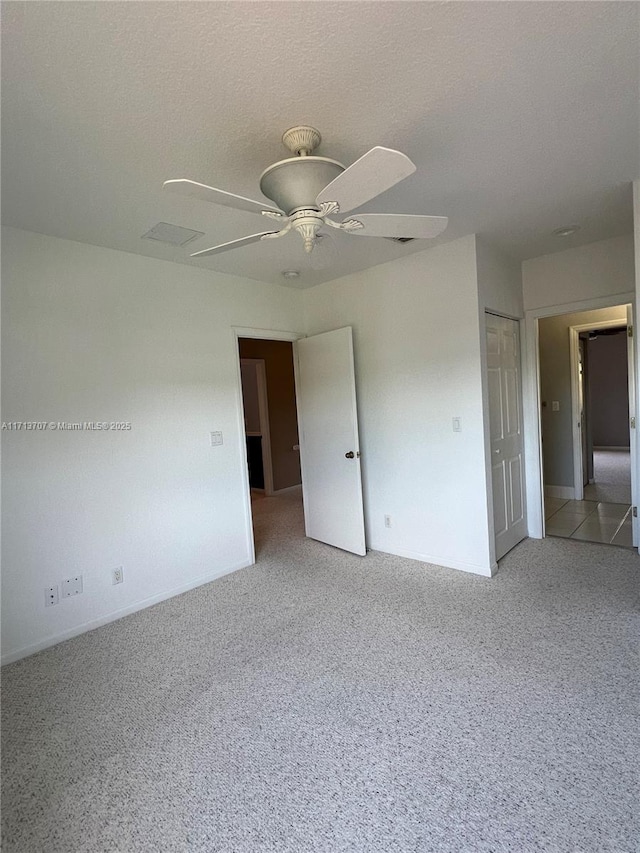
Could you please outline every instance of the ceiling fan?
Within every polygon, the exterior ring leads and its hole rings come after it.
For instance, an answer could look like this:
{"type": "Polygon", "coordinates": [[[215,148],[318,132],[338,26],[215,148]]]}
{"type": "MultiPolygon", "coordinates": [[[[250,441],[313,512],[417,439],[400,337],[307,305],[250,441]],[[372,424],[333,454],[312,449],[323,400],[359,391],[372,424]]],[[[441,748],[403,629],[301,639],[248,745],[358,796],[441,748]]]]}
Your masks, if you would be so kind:
{"type": "Polygon", "coordinates": [[[406,155],[396,150],[378,146],[373,148],[347,168],[333,159],[313,155],[321,140],[320,132],[310,126],[296,126],[283,133],[282,141],[295,156],[274,163],[263,172],[260,179],[260,190],[274,205],[253,200],[187,179],[168,180],[162,185],[167,189],[217,204],[260,214],[278,222],[282,227],[276,230],[257,233],[193,253],[191,257],[209,256],[264,240],[282,237],[293,229],[301,235],[306,253],[312,252],[319,236],[319,230],[325,225],[354,235],[403,239],[423,239],[437,237],[447,227],[448,217],[404,214],[362,214],[337,222],[331,216],[345,214],[361,206],[415,172],[416,167],[406,155]]]}

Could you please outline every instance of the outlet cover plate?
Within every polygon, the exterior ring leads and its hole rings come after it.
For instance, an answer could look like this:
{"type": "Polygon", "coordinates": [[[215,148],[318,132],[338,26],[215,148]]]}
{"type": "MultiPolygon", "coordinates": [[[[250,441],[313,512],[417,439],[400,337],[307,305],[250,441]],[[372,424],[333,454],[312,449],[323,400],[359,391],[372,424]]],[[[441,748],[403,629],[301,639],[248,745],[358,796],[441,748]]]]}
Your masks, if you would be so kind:
{"type": "Polygon", "coordinates": [[[45,588],[45,606],[47,607],[57,605],[59,602],[59,595],[58,584],[45,588]]]}
{"type": "Polygon", "coordinates": [[[72,597],[83,593],[83,580],[82,575],[77,575],[70,578],[63,580],[61,584],[63,598],[72,597]]]}

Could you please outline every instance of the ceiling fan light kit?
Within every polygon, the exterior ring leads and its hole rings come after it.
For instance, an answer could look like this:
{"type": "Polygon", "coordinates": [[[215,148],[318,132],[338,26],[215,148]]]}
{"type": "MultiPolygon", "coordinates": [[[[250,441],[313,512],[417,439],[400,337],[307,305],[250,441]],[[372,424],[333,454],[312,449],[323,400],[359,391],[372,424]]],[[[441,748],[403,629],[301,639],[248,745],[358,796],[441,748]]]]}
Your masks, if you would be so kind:
{"type": "Polygon", "coordinates": [[[307,126],[296,126],[283,133],[283,142],[295,156],[272,164],[260,176],[260,188],[265,197],[274,202],[275,207],[185,179],[165,181],[165,188],[222,205],[259,213],[284,225],[278,230],[259,233],[193,253],[191,257],[208,256],[262,240],[278,238],[295,229],[303,239],[305,252],[311,253],[317,242],[320,230],[324,225],[361,236],[422,239],[435,237],[446,229],[447,217],[394,214],[364,214],[338,222],[331,215],[346,213],[366,203],[413,173],[416,167],[407,156],[398,151],[379,146],[372,149],[347,168],[337,161],[312,154],[322,140],[317,129],[307,126]]]}

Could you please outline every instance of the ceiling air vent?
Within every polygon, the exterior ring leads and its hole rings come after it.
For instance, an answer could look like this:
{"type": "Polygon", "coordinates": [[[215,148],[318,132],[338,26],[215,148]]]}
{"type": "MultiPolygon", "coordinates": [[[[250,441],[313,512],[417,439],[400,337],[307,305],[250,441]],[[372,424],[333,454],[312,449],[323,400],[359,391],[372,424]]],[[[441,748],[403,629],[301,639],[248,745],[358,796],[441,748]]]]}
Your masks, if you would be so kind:
{"type": "Polygon", "coordinates": [[[183,246],[196,238],[204,236],[204,232],[197,231],[168,223],[160,222],[147,232],[142,235],[142,239],[147,239],[176,246],[183,246]]]}

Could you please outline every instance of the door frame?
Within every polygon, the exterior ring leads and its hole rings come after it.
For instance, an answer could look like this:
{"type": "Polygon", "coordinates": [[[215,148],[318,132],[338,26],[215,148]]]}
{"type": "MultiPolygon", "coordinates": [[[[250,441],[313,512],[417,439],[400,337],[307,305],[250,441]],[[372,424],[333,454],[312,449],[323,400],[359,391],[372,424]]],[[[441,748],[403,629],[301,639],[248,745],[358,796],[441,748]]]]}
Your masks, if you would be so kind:
{"type": "MultiPolygon", "coordinates": [[[[525,311],[524,359],[523,406],[524,411],[527,506],[529,537],[543,539],[545,535],[543,485],[540,373],[539,322],[542,318],[627,304],[632,306],[633,327],[637,329],[637,318],[635,292],[622,293],[525,311]]],[[[632,495],[632,504],[637,505],[638,474],[632,467],[631,475],[632,495]]],[[[633,340],[634,367],[637,359],[637,335],[633,340]]],[[[634,540],[638,521],[634,518],[634,540]]],[[[635,435],[630,441],[637,441],[635,435]]]]}
{"type": "MultiPolygon", "coordinates": [[[[622,325],[618,319],[596,323],[579,324],[569,327],[570,364],[571,378],[571,394],[572,428],[574,479],[574,500],[584,500],[584,483],[582,449],[582,429],[579,424],[580,420],[579,391],[579,357],[578,352],[580,332],[616,327],[622,325]]],[[[629,398],[629,417],[631,417],[631,402],[629,398]]],[[[625,316],[624,325],[627,321],[625,316]]]]}
{"type": "MultiPolygon", "coordinates": [[[[271,330],[247,327],[235,327],[231,327],[233,349],[235,356],[236,388],[236,407],[238,435],[245,437],[245,430],[239,345],[240,338],[287,341],[293,343],[300,338],[307,337],[304,333],[282,330],[271,330]]],[[[241,478],[245,510],[245,526],[247,538],[247,546],[251,564],[255,564],[255,546],[250,486],[249,482],[246,440],[241,442],[241,452],[240,456],[242,465],[241,478]]]]}

